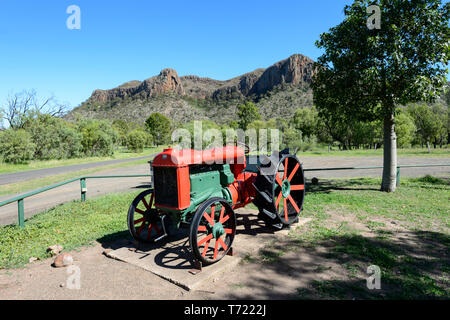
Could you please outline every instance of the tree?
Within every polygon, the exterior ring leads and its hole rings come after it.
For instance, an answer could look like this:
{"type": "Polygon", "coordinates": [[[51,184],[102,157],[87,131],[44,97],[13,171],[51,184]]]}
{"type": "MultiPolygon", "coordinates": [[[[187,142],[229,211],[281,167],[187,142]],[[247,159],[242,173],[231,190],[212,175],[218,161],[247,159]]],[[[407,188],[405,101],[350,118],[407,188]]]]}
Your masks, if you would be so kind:
{"type": "Polygon", "coordinates": [[[438,103],[440,104],[434,104],[431,109],[434,114],[436,114],[438,119],[439,119],[438,124],[438,130],[433,143],[435,148],[438,143],[442,149],[443,145],[447,143],[448,140],[449,130],[448,104],[446,108],[443,104],[438,103]]]}
{"type": "Polygon", "coordinates": [[[131,125],[126,121],[121,119],[117,119],[112,122],[113,129],[114,128],[118,133],[118,139],[119,145],[125,146],[127,143],[127,137],[130,130],[131,125]]]}
{"type": "Polygon", "coordinates": [[[311,108],[302,108],[296,110],[292,119],[292,122],[295,128],[302,131],[304,137],[308,137],[316,134],[318,118],[318,112],[314,106],[311,108]]]}
{"type": "Polygon", "coordinates": [[[448,37],[449,3],[443,5],[441,0],[416,0],[412,1],[386,0],[371,1],[361,0],[345,7],[345,20],[322,35],[316,45],[326,52],[318,59],[317,72],[313,79],[314,101],[320,113],[332,112],[340,115],[348,121],[352,119],[367,121],[382,120],[384,133],[383,172],[381,190],[389,192],[395,191],[396,181],[397,151],[395,127],[395,116],[398,106],[417,101],[433,101],[439,94],[440,89],[446,83],[447,65],[449,57],[449,48],[448,37]],[[381,28],[369,29],[367,23],[373,12],[367,9],[371,5],[379,5],[381,28]]]}
{"type": "Polygon", "coordinates": [[[168,142],[169,137],[171,129],[171,124],[170,120],[163,115],[159,113],[153,113],[145,122],[146,127],[149,133],[152,135],[157,146],[161,145],[168,142]]]}
{"type": "Polygon", "coordinates": [[[416,128],[414,121],[408,113],[402,108],[396,117],[396,125],[397,143],[398,147],[410,147],[413,141],[416,128]]]}
{"type": "Polygon", "coordinates": [[[11,128],[0,133],[0,154],[3,160],[3,161],[13,163],[22,163],[33,158],[34,151],[35,146],[31,140],[29,133],[22,129],[15,130],[11,128]]]}
{"type": "Polygon", "coordinates": [[[253,102],[246,102],[246,103],[239,105],[237,114],[239,118],[239,127],[244,130],[247,130],[249,124],[254,121],[256,120],[260,120],[261,118],[260,114],[258,109],[253,102]]]}
{"type": "Polygon", "coordinates": [[[22,129],[28,117],[32,117],[35,115],[44,113],[56,117],[63,116],[67,111],[67,106],[56,101],[54,96],[42,99],[39,99],[35,91],[33,90],[28,91],[26,90],[19,93],[16,93],[7,97],[4,108],[2,108],[3,112],[1,113],[2,119],[6,120],[10,128],[17,129],[22,129]]]}
{"type": "Polygon", "coordinates": [[[429,152],[431,152],[431,144],[437,137],[440,131],[441,126],[439,116],[433,112],[429,106],[424,103],[419,104],[413,104],[408,107],[408,112],[414,121],[416,129],[416,133],[422,144],[425,143],[427,147],[429,152]]]}

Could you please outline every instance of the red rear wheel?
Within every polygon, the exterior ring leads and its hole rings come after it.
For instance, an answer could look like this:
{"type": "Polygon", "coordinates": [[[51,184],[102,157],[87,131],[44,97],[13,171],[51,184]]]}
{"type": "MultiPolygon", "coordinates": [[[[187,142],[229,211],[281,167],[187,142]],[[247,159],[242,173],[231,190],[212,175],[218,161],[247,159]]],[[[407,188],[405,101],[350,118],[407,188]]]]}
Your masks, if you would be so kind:
{"type": "Polygon", "coordinates": [[[289,225],[296,221],[302,209],[305,192],[305,185],[303,172],[300,161],[293,155],[286,155],[279,162],[276,170],[274,187],[273,188],[273,196],[276,213],[283,224],[289,225]]]}

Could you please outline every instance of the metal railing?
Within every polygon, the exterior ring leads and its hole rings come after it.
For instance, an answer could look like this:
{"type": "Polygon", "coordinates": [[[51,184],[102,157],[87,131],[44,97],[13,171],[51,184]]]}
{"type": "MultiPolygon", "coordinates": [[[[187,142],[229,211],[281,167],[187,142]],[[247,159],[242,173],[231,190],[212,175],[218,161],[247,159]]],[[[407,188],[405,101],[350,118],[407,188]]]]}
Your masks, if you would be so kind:
{"type": "MultiPolygon", "coordinates": [[[[385,167],[381,166],[370,166],[366,167],[350,167],[328,168],[322,168],[304,169],[304,172],[317,171],[331,171],[346,170],[350,170],[371,169],[382,169],[385,167]]],[[[400,169],[402,168],[419,167],[445,167],[450,166],[450,164],[432,164],[424,165],[426,164],[422,165],[398,165],[397,167],[396,180],[396,185],[399,186],[400,182],[400,169]]]]}
{"type": "MultiPolygon", "coordinates": [[[[18,221],[20,227],[24,227],[25,220],[24,215],[24,199],[35,195],[79,180],[80,182],[80,189],[81,201],[86,201],[86,195],[87,191],[86,184],[87,179],[121,178],[142,177],[152,177],[151,173],[141,175],[121,175],[99,176],[86,176],[74,178],[69,180],[45,187],[19,196],[0,202],[0,207],[16,202],[18,207],[18,221]]],[[[321,171],[355,170],[383,169],[383,166],[369,166],[367,167],[349,167],[327,168],[320,168],[304,169],[304,172],[321,171]]],[[[397,187],[400,182],[400,169],[410,167],[445,167],[450,166],[450,164],[430,164],[428,165],[401,165],[397,166],[397,187]]]]}
{"type": "Polygon", "coordinates": [[[79,180],[80,182],[80,189],[81,201],[86,201],[86,195],[87,191],[86,182],[87,179],[94,179],[117,178],[121,178],[144,177],[151,177],[151,174],[145,174],[141,175],[121,175],[99,176],[84,176],[71,179],[39,189],[4,201],[0,203],[0,207],[16,202],[18,207],[18,221],[20,227],[24,227],[25,218],[24,217],[24,199],[59,187],[72,183],[79,180]]]}

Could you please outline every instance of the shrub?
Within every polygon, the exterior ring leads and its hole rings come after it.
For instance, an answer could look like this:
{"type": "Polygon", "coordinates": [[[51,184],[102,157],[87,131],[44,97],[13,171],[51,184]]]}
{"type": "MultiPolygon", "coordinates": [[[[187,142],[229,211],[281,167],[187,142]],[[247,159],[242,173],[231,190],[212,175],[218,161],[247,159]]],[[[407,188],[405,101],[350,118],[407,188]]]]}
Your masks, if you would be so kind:
{"type": "Polygon", "coordinates": [[[111,126],[107,121],[103,120],[87,119],[79,121],[78,125],[79,131],[82,136],[81,144],[83,153],[87,156],[109,156],[114,154],[114,147],[117,140],[118,142],[118,134],[111,126]]]}
{"type": "Polygon", "coordinates": [[[283,136],[282,149],[289,148],[292,153],[297,149],[297,151],[305,151],[312,150],[317,144],[317,140],[316,136],[312,135],[309,137],[304,137],[301,131],[297,129],[293,128],[289,128],[284,132],[283,136]]]}
{"type": "Polygon", "coordinates": [[[127,134],[126,145],[128,149],[129,150],[133,152],[143,152],[144,147],[147,143],[148,139],[148,134],[141,130],[134,130],[127,134]]]}
{"type": "Polygon", "coordinates": [[[0,133],[0,153],[3,159],[3,161],[11,163],[22,163],[28,160],[32,159],[33,153],[34,155],[35,145],[32,141],[29,133],[22,129],[17,130],[9,129],[5,131],[0,133]]]}
{"type": "Polygon", "coordinates": [[[54,159],[62,159],[79,157],[81,152],[82,147],[81,142],[82,136],[73,128],[71,124],[59,118],[53,117],[47,114],[39,114],[34,118],[28,119],[25,123],[24,128],[30,135],[33,142],[36,146],[33,159],[43,160],[54,159]]]}

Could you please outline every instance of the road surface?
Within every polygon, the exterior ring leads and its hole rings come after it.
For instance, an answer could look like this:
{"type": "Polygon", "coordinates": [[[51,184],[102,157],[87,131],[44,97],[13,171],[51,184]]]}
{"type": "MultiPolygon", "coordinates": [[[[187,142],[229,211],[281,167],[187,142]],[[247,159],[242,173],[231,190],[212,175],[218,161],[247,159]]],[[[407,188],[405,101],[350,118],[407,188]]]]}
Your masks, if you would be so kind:
{"type": "MultiPolygon", "coordinates": [[[[62,203],[80,199],[80,186],[78,181],[70,184],[39,194],[24,200],[25,217],[28,218],[38,213],[62,203]]],[[[87,180],[87,186],[88,190],[87,195],[88,199],[101,195],[111,193],[143,189],[149,186],[150,182],[149,178],[142,178],[100,179],[87,180]]],[[[382,157],[303,157],[299,156],[305,169],[310,168],[371,166],[381,166],[383,162],[382,157]]],[[[330,171],[310,172],[306,172],[305,175],[308,180],[314,177],[321,178],[381,177],[381,169],[367,170],[330,171]]],[[[450,177],[450,167],[431,167],[429,168],[405,168],[401,169],[401,177],[421,177],[428,174],[433,176],[450,177]]],[[[149,174],[149,169],[148,164],[142,164],[140,165],[106,170],[99,167],[99,171],[92,175],[116,175],[139,174],[149,174]]],[[[399,165],[436,164],[450,164],[450,158],[399,157],[399,165]]],[[[17,203],[13,203],[0,208],[0,225],[15,223],[17,222],[17,203]]],[[[0,202],[18,195],[19,194],[0,197],[0,202]]],[[[74,166],[71,166],[67,168],[71,171],[74,166]]],[[[60,174],[61,168],[56,168],[60,174]]],[[[4,175],[0,175],[1,181],[4,175]]],[[[24,190],[25,193],[30,190],[24,190]]]]}
{"type": "Polygon", "coordinates": [[[5,174],[0,174],[0,185],[4,185],[8,184],[40,178],[47,176],[51,176],[55,175],[68,173],[88,169],[104,167],[104,166],[134,161],[146,159],[152,159],[156,154],[149,155],[135,158],[112,160],[97,162],[66,166],[34,170],[13,173],[5,174]]]}

